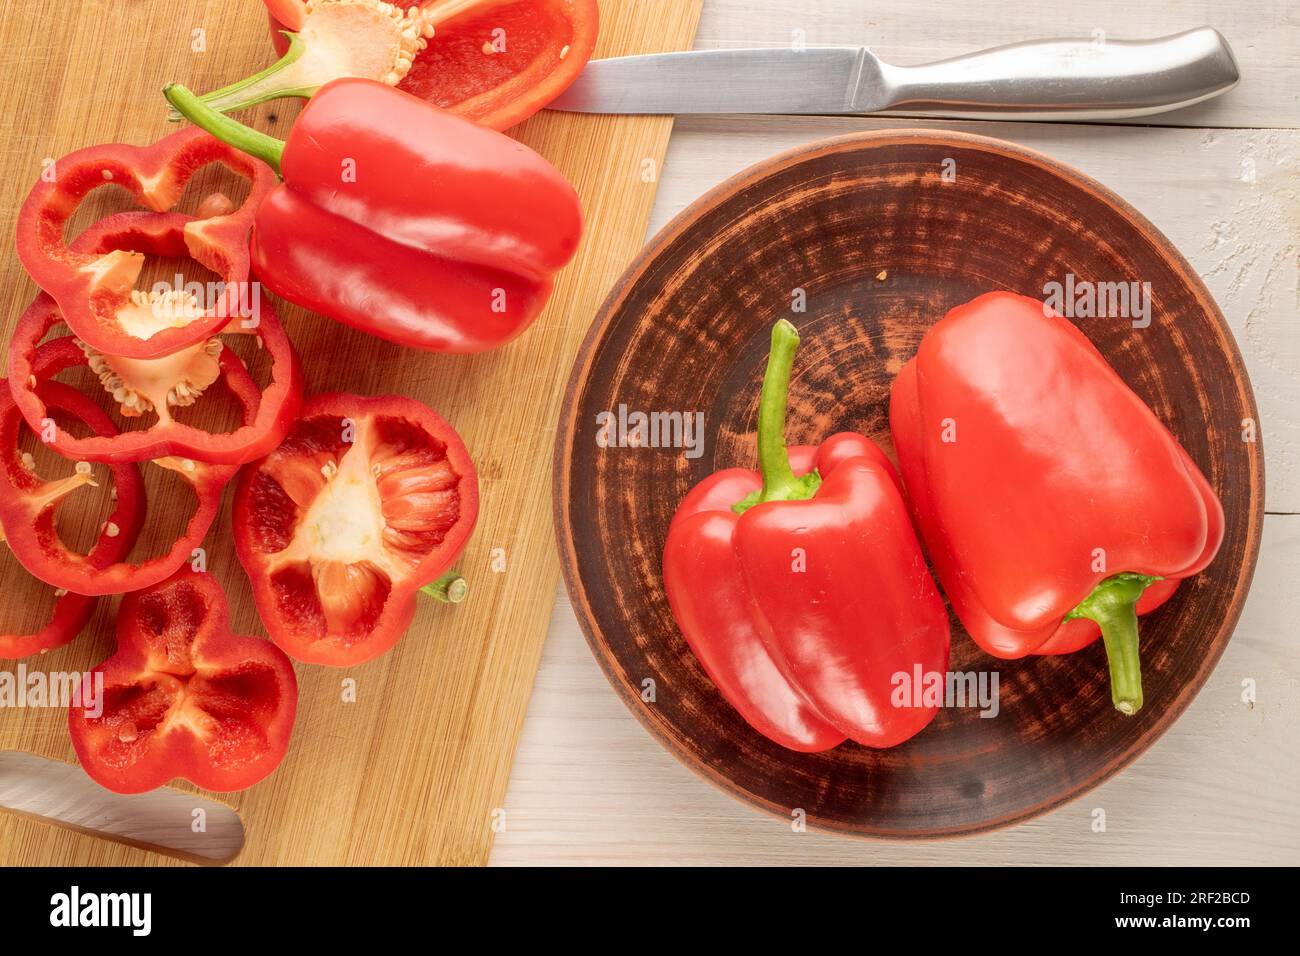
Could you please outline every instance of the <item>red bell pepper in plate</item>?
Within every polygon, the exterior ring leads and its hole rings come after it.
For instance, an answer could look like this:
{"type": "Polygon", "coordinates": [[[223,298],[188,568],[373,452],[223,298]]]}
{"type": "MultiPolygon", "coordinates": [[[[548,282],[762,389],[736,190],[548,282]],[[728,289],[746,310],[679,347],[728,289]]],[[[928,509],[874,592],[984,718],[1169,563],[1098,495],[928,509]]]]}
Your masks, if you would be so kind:
{"type": "MultiPolygon", "coordinates": [[[[56,531],[56,506],[63,495],[81,485],[90,484],[88,470],[81,468],[62,483],[31,482],[28,466],[18,448],[18,435],[24,419],[15,406],[12,387],[0,389],[0,526],[13,553],[31,574],[52,586],[87,595],[117,594],[148,587],[170,576],[192,558],[193,550],[200,545],[218,513],[222,490],[239,468],[235,465],[216,465],[174,455],[154,460],[154,464],[173,470],[183,478],[195,495],[196,504],[184,531],[166,553],[136,564],[124,558],[108,564],[70,550],[56,531]]],[[[71,336],[48,341],[37,350],[23,394],[35,389],[36,398],[45,409],[50,400],[51,377],[85,359],[71,336]]],[[[224,383],[243,409],[245,423],[255,420],[260,392],[241,362],[236,361],[223,365],[224,383]]],[[[108,456],[119,500],[127,493],[143,496],[143,490],[131,491],[140,478],[133,464],[114,461],[108,456]]],[[[56,423],[52,446],[65,445],[56,423]]]]}
{"type": "Polygon", "coordinates": [[[871,440],[854,433],[839,433],[817,448],[784,448],[783,433],[789,378],[799,335],[784,319],[776,324],[760,402],[758,434],[760,473],[739,469],[722,470],[693,488],[673,518],[664,552],[665,589],[681,631],[721,693],[756,730],[783,746],[799,751],[825,751],[847,738],[877,748],[896,746],[922,730],[936,714],[936,707],[894,706],[898,675],[946,673],[949,648],[948,616],[928,571],[891,465],[871,440]]]}
{"type": "MultiPolygon", "coordinates": [[[[263,391],[245,397],[252,414],[243,425],[228,433],[214,433],[174,420],[171,408],[192,405],[216,379],[241,385],[249,381],[241,359],[225,347],[217,335],[158,359],[132,359],[98,353],[86,344],[67,339],[46,352],[46,362],[59,365],[48,376],[75,365],[89,364],[126,418],[150,414],[157,419],[152,426],[123,433],[77,437],[59,429],[51,443],[63,456],[94,461],[137,461],[174,457],[233,466],[258,458],[277,445],[295,419],[301,401],[302,375],[296,353],[271,304],[258,290],[249,304],[254,317],[234,320],[218,332],[255,335],[272,360],[270,381],[263,391]]],[[[193,218],[178,214],[128,212],[105,218],[88,229],[73,243],[73,250],[100,253],[122,250],[158,256],[173,256],[184,252],[184,230],[193,218]]],[[[49,295],[41,295],[22,316],[11,340],[8,365],[13,397],[31,427],[38,430],[45,416],[45,406],[31,384],[35,378],[33,365],[39,344],[63,316],[49,295]]]]}
{"type": "Polygon", "coordinates": [[[266,640],[230,633],[225,595],[214,577],[186,569],[172,578],[124,597],[117,619],[117,650],[93,671],[103,675],[104,697],[87,708],[83,702],[69,708],[69,729],[76,753],[87,774],[102,786],[119,793],[144,793],[179,777],[211,791],[241,791],[266,777],[280,764],[288,747],[297,709],[297,686],[292,664],[282,651],[266,640]]]}
{"type": "MultiPolygon", "coordinates": [[[[117,492],[112,512],[104,522],[86,560],[90,566],[110,566],[128,555],[134,545],[144,518],[144,485],[134,464],[121,464],[111,467],[117,492]]],[[[51,619],[40,631],[26,635],[0,634],[0,658],[19,658],[60,647],[74,639],[85,626],[96,606],[96,598],[66,591],[57,596],[51,619]]],[[[32,460],[20,454],[15,457],[4,456],[0,463],[5,469],[9,486],[16,494],[42,494],[52,503],[79,487],[94,481],[87,469],[74,470],[72,477],[46,483],[35,474],[32,460]]],[[[117,430],[106,414],[88,398],[69,386],[56,382],[44,382],[39,388],[48,409],[70,415],[97,434],[112,435],[117,430]]],[[[8,389],[0,388],[0,441],[16,440],[17,427],[22,423],[17,409],[4,399],[8,389]]],[[[3,527],[0,523],[0,540],[4,540],[3,527]]],[[[51,525],[48,533],[58,533],[51,525]]]]}
{"type": "Polygon", "coordinates": [[[445,0],[405,6],[373,0],[266,0],[273,39],[282,60],[253,76],[203,96],[202,100],[223,113],[285,96],[309,97],[330,79],[360,77],[383,82],[492,129],[503,130],[529,117],[564,91],[582,71],[594,48],[599,20],[596,0],[445,0]]]}
{"type": "Polygon", "coordinates": [[[1088,339],[1066,319],[1046,314],[1042,302],[1008,293],[990,293],[953,310],[926,333],[916,357],[904,366],[892,387],[891,426],[905,484],[930,556],[953,608],[976,642],[998,658],[1072,652],[1102,636],[1108,655],[1113,703],[1122,713],[1135,714],[1143,705],[1137,616],[1168,600],[1179,582],[1207,567],[1223,539],[1223,510],[1208,482],[1165,426],[1123,382],[1088,339]]]}
{"type": "Polygon", "coordinates": [[[442,352],[476,352],[499,346],[523,331],[538,315],[550,294],[554,274],[572,258],[581,236],[582,214],[576,193],[559,172],[527,146],[371,80],[340,79],[326,85],[310,99],[284,142],[254,131],[207,108],[182,86],[168,86],[166,97],[192,121],[272,164],[285,179],[258,210],[252,241],[253,261],[261,282],[283,298],[393,342],[442,352]]]}
{"type": "Polygon", "coordinates": [[[420,591],[454,602],[464,597],[464,580],[449,570],[473,530],[478,510],[477,472],[458,433],[432,409],[402,396],[363,397],[338,393],[309,397],[296,424],[279,448],[244,470],[236,490],[233,512],[236,551],[251,581],[258,611],[271,639],[298,661],[339,666],[363,663],[389,650],[410,625],[420,591]]]}
{"type": "Polygon", "coordinates": [[[241,313],[243,295],[249,279],[248,236],[255,210],[275,184],[270,167],[196,129],[184,129],[148,147],[108,144],[81,149],[56,161],[31,190],[19,213],[16,232],[17,255],[32,279],[57,302],[65,321],[76,336],[97,352],[133,359],[159,358],[207,339],[241,313]],[[249,179],[249,194],[238,208],[205,218],[186,221],[180,235],[185,249],[196,261],[219,275],[224,285],[220,301],[184,314],[159,309],[135,288],[145,256],[123,248],[100,252],[68,246],[63,237],[67,223],[90,190],[111,184],[123,187],[151,211],[166,211],[179,202],[188,181],[198,170],[216,161],[249,179]]]}

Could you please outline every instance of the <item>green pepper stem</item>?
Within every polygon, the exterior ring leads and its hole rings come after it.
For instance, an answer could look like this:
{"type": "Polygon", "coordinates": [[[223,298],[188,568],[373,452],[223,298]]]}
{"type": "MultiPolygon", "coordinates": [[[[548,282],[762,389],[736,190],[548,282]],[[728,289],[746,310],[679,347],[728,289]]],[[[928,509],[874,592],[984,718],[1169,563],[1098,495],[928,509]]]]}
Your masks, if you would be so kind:
{"type": "Polygon", "coordinates": [[[1108,660],[1112,700],[1116,709],[1127,715],[1136,714],[1143,705],[1138,625],[1136,605],[1146,587],[1160,578],[1124,571],[1102,581],[1085,600],[1067,615],[1067,619],[1086,618],[1095,622],[1100,626],[1108,660]]]}
{"type": "Polygon", "coordinates": [[[284,145],[283,141],[256,130],[226,116],[206,105],[191,91],[182,85],[173,83],[164,88],[163,93],[170,104],[180,113],[196,125],[223,141],[248,154],[267,163],[279,174],[284,145]]]}
{"type": "MultiPolygon", "coordinates": [[[[290,44],[283,57],[269,67],[253,75],[222,88],[197,97],[199,101],[221,113],[240,110],[272,100],[287,97],[310,98],[321,84],[312,82],[291,67],[301,59],[307,47],[297,33],[281,31],[290,44]]],[[[186,115],[173,105],[169,120],[178,121],[186,115]]]]}
{"type": "Polygon", "coordinates": [[[460,603],[464,600],[468,592],[468,582],[454,569],[447,572],[434,581],[420,588],[420,591],[442,602],[455,604],[460,603]]]}
{"type": "Polygon", "coordinates": [[[771,335],[771,346],[760,396],[758,419],[758,449],[762,489],[734,505],[732,510],[739,514],[757,504],[770,501],[800,500],[812,497],[821,482],[815,471],[801,477],[795,475],[791,467],[784,437],[790,379],[795,356],[800,343],[798,332],[792,323],[782,318],[774,325],[771,335]]]}
{"type": "Polygon", "coordinates": [[[761,391],[758,420],[758,444],[760,469],[763,479],[761,501],[768,501],[780,497],[793,488],[797,480],[791,468],[784,438],[789,386],[794,360],[800,341],[797,330],[788,320],[782,319],[774,325],[771,337],[771,348],[761,391]]]}

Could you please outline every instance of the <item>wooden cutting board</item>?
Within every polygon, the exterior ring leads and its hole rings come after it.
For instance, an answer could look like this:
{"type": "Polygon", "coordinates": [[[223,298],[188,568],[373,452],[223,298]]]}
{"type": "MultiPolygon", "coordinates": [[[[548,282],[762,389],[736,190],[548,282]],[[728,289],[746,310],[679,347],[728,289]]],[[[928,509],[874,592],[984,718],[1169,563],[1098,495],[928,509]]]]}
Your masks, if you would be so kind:
{"type": "MultiPolygon", "coordinates": [[[[408,633],[391,654],[345,671],[297,664],[301,704],[287,760],[269,779],[243,793],[215,796],[178,783],[186,804],[208,799],[231,805],[243,821],[245,845],[235,861],[244,864],[485,864],[494,833],[510,824],[501,802],[544,639],[559,572],[551,525],[550,462],[561,395],[575,351],[602,297],[641,245],[672,123],[669,117],[601,117],[543,113],[512,131],[558,166],[575,185],[583,201],[588,231],[575,260],[560,276],[548,310],[525,335],[503,349],[473,357],[441,356],[401,349],[282,303],[279,312],[303,359],[308,390],[406,394],[436,407],[461,431],[479,466],[482,502],[479,525],[460,566],[472,584],[469,599],[457,608],[423,602],[408,633]]],[[[104,141],[147,144],[170,132],[159,88],[172,78],[203,91],[267,66],[272,57],[258,0],[88,0],[58,4],[0,0],[0,96],[0,235],[4,235],[0,297],[5,340],[35,291],[8,241],[22,199],[47,158],[104,141]]],[[[165,864],[174,857],[0,810],[0,865],[165,864]]],[[[689,48],[702,0],[602,0],[598,57],[689,48]]],[[[37,795],[34,810],[95,830],[108,815],[131,818],[132,840],[150,842],[149,800],[116,801],[56,765],[26,788],[37,795]]],[[[72,762],[63,709],[0,709],[0,752],[19,751],[72,762]]],[[[264,635],[232,546],[228,500],[207,538],[208,567],[227,589],[235,631],[264,635]]],[[[112,653],[115,599],[104,599],[87,630],[70,646],[27,661],[28,669],[84,671],[112,653]]],[[[30,626],[50,607],[50,590],[27,576],[7,552],[0,555],[0,627],[30,626]]],[[[157,467],[145,466],[153,506],[139,553],[157,554],[183,522],[188,506],[157,467]]],[[[251,124],[283,135],[299,107],[282,101],[248,113],[251,124]]],[[[14,777],[24,760],[0,760],[0,795],[25,785],[14,777]]],[[[68,502],[66,523],[98,507],[90,491],[83,502],[68,502]]]]}

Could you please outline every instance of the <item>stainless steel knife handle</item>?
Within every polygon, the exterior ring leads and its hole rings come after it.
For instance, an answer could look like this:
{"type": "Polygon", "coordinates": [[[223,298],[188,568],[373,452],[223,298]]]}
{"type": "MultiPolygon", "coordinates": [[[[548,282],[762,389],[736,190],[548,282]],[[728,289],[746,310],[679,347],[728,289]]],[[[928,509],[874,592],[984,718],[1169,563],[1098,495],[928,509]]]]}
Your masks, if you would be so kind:
{"type": "MultiPolygon", "coordinates": [[[[887,105],[875,105],[876,110],[937,113],[984,119],[1091,120],[1141,116],[1191,105],[1233,87],[1239,80],[1238,66],[1224,38],[1214,29],[1205,27],[1162,38],[1138,41],[1080,39],[1028,41],[908,68],[879,63],[887,105]]],[[[867,111],[880,100],[878,89],[873,104],[863,103],[861,111],[867,111]]]]}

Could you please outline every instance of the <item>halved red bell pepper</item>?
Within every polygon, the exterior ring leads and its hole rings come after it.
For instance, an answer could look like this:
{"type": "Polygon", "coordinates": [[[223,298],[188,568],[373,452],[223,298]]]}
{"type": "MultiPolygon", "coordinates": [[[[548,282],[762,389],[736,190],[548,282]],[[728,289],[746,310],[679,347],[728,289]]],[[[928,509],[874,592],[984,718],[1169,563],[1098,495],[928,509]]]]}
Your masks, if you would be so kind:
{"type": "Polygon", "coordinates": [[[243,470],[232,507],[236,551],[251,581],[258,612],[273,641],[301,662],[346,666],[370,660],[393,647],[413,618],[417,594],[427,586],[433,595],[454,601],[463,596],[463,580],[446,573],[462,550],[474,526],[479,508],[476,470],[461,438],[443,418],[422,403],[400,396],[363,397],[335,392],[308,398],[300,419],[277,450],[243,470]]]}
{"type": "Polygon", "coordinates": [[[326,82],[346,76],[379,80],[492,129],[503,130],[527,118],[561,94],[578,76],[594,50],[599,18],[596,0],[444,0],[404,6],[375,0],[266,0],[273,41],[282,60],[253,76],[203,96],[202,100],[223,113],[285,96],[309,97],[326,82]]]}
{"type": "Polygon", "coordinates": [[[818,448],[784,448],[783,431],[790,374],[799,338],[791,323],[777,322],[760,402],[758,432],[760,473],[741,469],[721,470],[692,489],[672,519],[664,553],[664,589],[685,638],[722,694],[759,733],[792,750],[821,752],[849,739],[876,748],[896,746],[922,730],[938,710],[933,706],[895,705],[898,680],[946,673],[949,649],[948,615],[928,571],[892,466],[872,441],[853,432],[834,435],[818,448]]]}
{"type": "Polygon", "coordinates": [[[1202,571],[1213,558],[1223,537],[1223,511],[1211,487],[1176,439],[1076,327],[1034,299],[998,291],[953,309],[926,333],[916,357],[904,366],[892,387],[891,428],[905,484],[925,543],[953,608],[976,642],[998,658],[1071,652],[1103,637],[1108,655],[1113,703],[1122,713],[1134,714],[1143,706],[1137,617],[1169,599],[1180,580],[1202,571]]]}
{"type": "MultiPolygon", "coordinates": [[[[57,497],[45,483],[33,484],[22,476],[29,473],[17,448],[18,429],[24,422],[15,405],[11,388],[0,390],[0,525],[13,553],[31,574],[51,585],[85,595],[117,594],[148,587],[170,576],[191,559],[193,550],[200,545],[219,511],[222,490],[238,470],[238,465],[216,465],[174,455],[153,460],[155,464],[176,471],[190,485],[197,502],[185,530],[166,553],[136,565],[125,560],[104,564],[68,549],[59,536],[55,525],[57,497]]],[[[34,381],[42,409],[48,401],[48,379],[85,358],[71,336],[45,342],[37,351],[24,390],[31,390],[34,381]]],[[[226,386],[243,408],[246,423],[255,417],[259,391],[241,362],[223,365],[226,386]]],[[[131,476],[140,481],[134,466],[108,458],[120,497],[131,476]]],[[[56,424],[51,445],[57,450],[63,442],[56,424]]]]}
{"type": "MultiPolygon", "coordinates": [[[[98,353],[68,337],[46,351],[46,363],[57,366],[49,376],[75,365],[89,364],[128,417],[153,412],[158,422],[146,429],[80,438],[59,430],[51,445],[64,456],[94,461],[137,461],[173,457],[225,465],[239,465],[265,454],[278,444],[294,420],[301,404],[302,375],[297,356],[268,299],[257,289],[248,304],[257,319],[235,319],[215,333],[255,334],[272,359],[271,380],[264,390],[247,392],[250,381],[241,359],[223,346],[217,335],[159,359],[136,360],[98,353]],[[220,376],[228,388],[245,390],[239,397],[246,410],[245,424],[228,433],[213,433],[172,419],[171,406],[191,404],[220,376]]],[[[98,254],[118,250],[161,256],[173,256],[184,250],[184,230],[193,218],[179,214],[126,212],[99,221],[80,236],[72,248],[98,254]]],[[[64,317],[51,296],[40,295],[20,318],[10,345],[8,369],[13,397],[31,427],[38,430],[46,412],[38,393],[32,389],[33,366],[39,342],[64,317]]]]}
{"type": "Polygon", "coordinates": [[[297,710],[297,684],[292,664],[282,651],[264,639],[230,633],[225,595],[214,577],[186,569],[168,580],[123,597],[117,620],[117,651],[92,672],[103,675],[104,695],[90,710],[82,703],[69,708],[69,729],[76,753],[87,774],[102,786],[119,793],[144,793],[179,777],[211,791],[240,791],[262,780],[282,762],[288,747],[297,710]]]}
{"type": "Polygon", "coordinates": [[[523,331],[536,318],[550,294],[554,274],[572,258],[581,236],[582,216],[577,194],[557,170],[524,145],[375,81],[346,79],[327,84],[307,103],[285,142],[261,134],[205,107],[182,86],[167,87],[167,98],[193,121],[269,162],[283,173],[285,183],[269,195],[257,213],[252,243],[253,262],[261,280],[280,297],[399,344],[445,352],[476,352],[499,346],[523,331]]]}
{"type": "Polygon", "coordinates": [[[249,278],[248,236],[256,208],[276,184],[268,166],[197,129],[186,128],[148,147],[108,144],[84,148],[57,160],[33,187],[19,213],[16,232],[17,255],[32,279],[57,302],[65,321],[76,336],[101,353],[134,359],[159,358],[208,338],[243,312],[243,299],[249,278]],[[123,248],[104,251],[67,246],[64,236],[66,224],[90,190],[110,184],[124,187],[148,210],[167,211],[180,200],[187,182],[198,170],[214,162],[220,162],[250,180],[249,194],[236,210],[184,222],[177,244],[197,261],[219,275],[224,285],[220,301],[182,316],[151,308],[148,298],[134,289],[145,256],[123,248]]]}
{"type": "MultiPolygon", "coordinates": [[[[137,469],[132,463],[112,466],[116,492],[114,511],[104,523],[86,559],[88,565],[104,567],[114,564],[129,554],[134,545],[144,519],[144,488],[137,469]]],[[[95,609],[97,598],[65,591],[57,596],[51,619],[39,632],[26,635],[0,634],[0,658],[19,658],[56,648],[68,643],[79,634],[95,609]]],[[[65,494],[93,481],[82,469],[61,481],[45,482],[36,475],[26,457],[5,455],[0,461],[10,488],[16,494],[42,494],[53,504],[65,494]]],[[[116,429],[109,417],[95,404],[75,389],[57,382],[45,382],[39,387],[47,407],[70,415],[98,434],[113,435],[116,429]]],[[[8,390],[0,386],[0,443],[16,442],[21,418],[13,403],[7,400],[8,390]]],[[[4,540],[3,525],[0,521],[0,540],[4,540]]]]}

